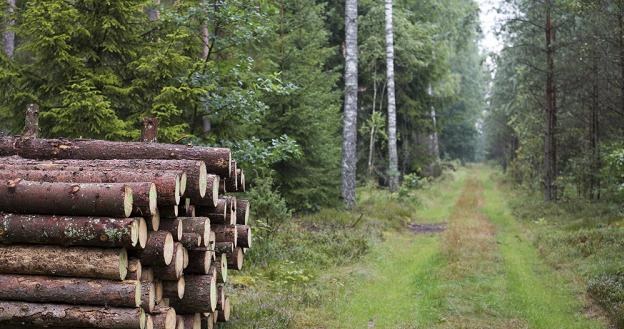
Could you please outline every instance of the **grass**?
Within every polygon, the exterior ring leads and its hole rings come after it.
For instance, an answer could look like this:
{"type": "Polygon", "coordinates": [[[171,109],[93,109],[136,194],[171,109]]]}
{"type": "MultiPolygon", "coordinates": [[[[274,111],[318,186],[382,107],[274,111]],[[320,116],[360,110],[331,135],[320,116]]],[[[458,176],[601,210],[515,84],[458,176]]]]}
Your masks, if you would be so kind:
{"type": "Polygon", "coordinates": [[[328,209],[287,223],[276,233],[266,236],[252,249],[251,264],[244,273],[233,277],[235,311],[233,322],[226,328],[406,328],[470,329],[501,328],[542,328],[581,329],[606,328],[603,318],[586,294],[587,282],[592,280],[595,294],[604,294],[603,303],[613,303],[612,310],[624,310],[620,289],[624,289],[624,279],[613,278],[624,256],[619,221],[605,215],[597,226],[585,217],[567,220],[571,215],[560,206],[543,206],[524,195],[512,192],[490,168],[477,166],[459,171],[418,190],[402,190],[394,195],[368,186],[358,191],[358,208],[352,212],[328,209]],[[415,234],[406,230],[406,223],[447,223],[447,230],[441,234],[415,234]]]}

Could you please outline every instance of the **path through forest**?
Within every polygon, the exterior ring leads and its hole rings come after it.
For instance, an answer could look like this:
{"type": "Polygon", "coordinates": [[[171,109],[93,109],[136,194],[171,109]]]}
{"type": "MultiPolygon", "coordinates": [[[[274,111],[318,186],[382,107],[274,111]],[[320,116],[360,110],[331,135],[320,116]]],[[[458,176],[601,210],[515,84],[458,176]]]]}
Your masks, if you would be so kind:
{"type": "Polygon", "coordinates": [[[529,232],[512,215],[506,203],[506,194],[493,177],[493,171],[485,167],[475,167],[459,173],[457,179],[435,197],[421,213],[415,215],[417,224],[447,222],[446,231],[439,233],[416,233],[408,230],[402,233],[389,233],[382,245],[361,264],[348,269],[353,278],[345,288],[344,296],[335,307],[335,315],[341,328],[534,328],[538,329],[605,328],[601,322],[586,318],[582,298],[574,294],[572,287],[561,275],[541,261],[537,251],[528,239],[529,232]]]}

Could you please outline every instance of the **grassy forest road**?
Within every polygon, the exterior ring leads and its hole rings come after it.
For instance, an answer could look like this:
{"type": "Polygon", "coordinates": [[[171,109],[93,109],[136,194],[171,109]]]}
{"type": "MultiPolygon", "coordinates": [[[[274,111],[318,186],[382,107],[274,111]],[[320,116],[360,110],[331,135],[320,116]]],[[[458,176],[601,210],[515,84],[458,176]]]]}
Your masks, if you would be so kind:
{"type": "Polygon", "coordinates": [[[347,269],[352,277],[336,305],[332,305],[337,328],[534,328],[539,329],[606,328],[600,321],[588,319],[584,314],[582,296],[576,296],[567,280],[540,260],[538,252],[527,237],[528,232],[511,214],[505,200],[505,190],[499,187],[489,168],[475,167],[459,172],[458,177],[425,202],[423,211],[415,215],[414,221],[420,224],[447,222],[447,230],[438,234],[406,232],[388,233],[380,246],[361,263],[347,269]]]}

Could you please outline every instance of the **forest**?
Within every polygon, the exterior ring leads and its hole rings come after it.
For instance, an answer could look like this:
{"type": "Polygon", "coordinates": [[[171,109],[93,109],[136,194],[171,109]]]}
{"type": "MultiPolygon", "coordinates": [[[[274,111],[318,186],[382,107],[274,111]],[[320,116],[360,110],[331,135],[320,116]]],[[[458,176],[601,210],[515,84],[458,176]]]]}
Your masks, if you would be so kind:
{"type": "Polygon", "coordinates": [[[624,328],[624,0],[343,0],[1,0],[0,23],[3,45],[0,55],[0,137],[22,134],[28,108],[37,107],[41,138],[86,138],[124,142],[139,141],[145,117],[158,119],[158,142],[231,149],[238,166],[245,169],[254,233],[254,248],[245,255],[248,266],[230,279],[235,305],[231,322],[221,328],[393,328],[624,328]],[[496,39],[501,49],[487,49],[483,41],[488,36],[496,39]],[[484,19],[492,19],[493,29],[485,27],[484,19]]]}

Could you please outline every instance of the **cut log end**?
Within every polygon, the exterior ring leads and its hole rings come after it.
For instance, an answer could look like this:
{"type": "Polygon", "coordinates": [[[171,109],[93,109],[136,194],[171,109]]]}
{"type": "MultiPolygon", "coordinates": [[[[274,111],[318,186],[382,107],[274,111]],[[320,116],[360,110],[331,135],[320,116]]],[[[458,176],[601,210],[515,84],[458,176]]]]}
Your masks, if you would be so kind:
{"type": "Polygon", "coordinates": [[[180,179],[179,194],[180,196],[184,195],[185,191],[186,192],[188,177],[185,171],[180,175],[180,179]]]}
{"type": "Polygon", "coordinates": [[[126,250],[127,249],[121,249],[119,252],[119,266],[120,280],[125,280],[126,277],[128,273],[128,254],[126,250]]]}
{"type": "Polygon", "coordinates": [[[175,245],[174,240],[171,234],[167,232],[163,248],[163,256],[165,265],[169,265],[173,259],[173,257],[175,250],[175,245]]]}
{"type": "Polygon", "coordinates": [[[152,182],[149,191],[149,206],[150,214],[154,214],[158,211],[157,204],[157,189],[155,184],[153,183],[152,182]]]}
{"type": "Polygon", "coordinates": [[[186,269],[188,267],[189,263],[189,256],[188,249],[184,248],[183,249],[183,269],[186,269]]]}
{"type": "Polygon", "coordinates": [[[184,268],[184,262],[185,248],[180,243],[176,243],[175,246],[175,270],[177,274],[182,275],[184,268]]]}
{"type": "Polygon", "coordinates": [[[203,160],[200,164],[199,173],[199,178],[198,176],[199,182],[199,195],[203,198],[205,197],[207,190],[208,181],[208,176],[206,166],[203,160]]]}
{"type": "Polygon", "coordinates": [[[176,180],[175,187],[175,201],[176,205],[179,205],[181,196],[181,179],[179,175],[176,180]]]}
{"type": "Polygon", "coordinates": [[[140,281],[136,281],[135,298],[135,303],[136,307],[140,307],[142,303],[142,290],[141,283],[140,281]]]}
{"type": "Polygon", "coordinates": [[[152,317],[148,314],[149,315],[146,315],[145,329],[154,329],[154,325],[152,317]]]}
{"type": "Polygon", "coordinates": [[[134,220],[130,226],[130,235],[131,243],[132,247],[135,247],[139,241],[139,235],[140,231],[139,227],[140,225],[139,220],[134,220]]]}
{"type": "Polygon", "coordinates": [[[138,221],[138,246],[141,248],[145,248],[147,242],[148,236],[148,230],[146,221],[142,218],[140,218],[136,221],[138,221]]]}
{"type": "Polygon", "coordinates": [[[219,309],[217,318],[218,322],[228,322],[230,319],[230,314],[231,308],[230,304],[229,297],[225,297],[225,299],[221,309],[219,309]]]}
{"type": "Polygon", "coordinates": [[[186,287],[184,276],[181,276],[177,283],[178,297],[180,299],[182,299],[184,297],[185,291],[185,285],[186,287]]]}
{"type": "Polygon", "coordinates": [[[132,212],[133,208],[133,193],[131,188],[125,185],[124,190],[124,196],[123,200],[124,212],[126,218],[130,216],[132,212]]]}
{"type": "Polygon", "coordinates": [[[139,314],[140,312],[139,319],[139,325],[140,329],[145,329],[146,325],[147,316],[144,310],[143,309],[139,309],[139,314]]]}

